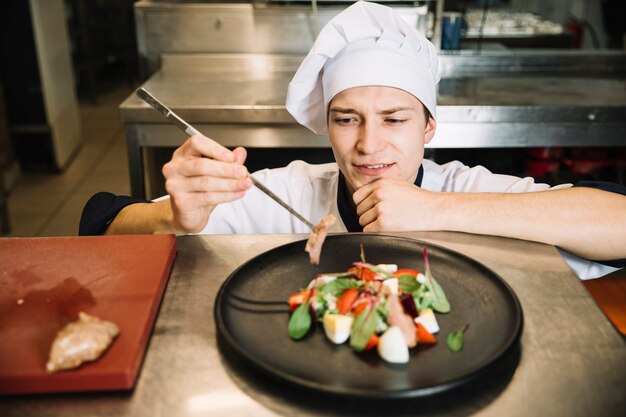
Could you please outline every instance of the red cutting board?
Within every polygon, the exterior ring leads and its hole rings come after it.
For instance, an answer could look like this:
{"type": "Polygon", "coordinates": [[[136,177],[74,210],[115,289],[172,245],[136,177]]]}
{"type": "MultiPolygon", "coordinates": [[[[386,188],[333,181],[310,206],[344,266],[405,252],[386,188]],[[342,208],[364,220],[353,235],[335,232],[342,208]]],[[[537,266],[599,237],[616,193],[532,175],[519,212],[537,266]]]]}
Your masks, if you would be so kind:
{"type": "Polygon", "coordinates": [[[130,236],[109,236],[0,239],[0,394],[109,390],[132,389],[136,379],[176,252],[175,235],[134,235],[130,236]],[[45,368],[51,344],[57,332],[69,322],[77,319],[79,310],[116,323],[121,331],[109,348],[97,361],[86,363],[76,369],[47,375],[45,368]]]}
{"type": "Polygon", "coordinates": [[[600,278],[583,281],[584,285],[609,319],[622,335],[626,337],[626,270],[622,269],[608,275],[600,278]]]}

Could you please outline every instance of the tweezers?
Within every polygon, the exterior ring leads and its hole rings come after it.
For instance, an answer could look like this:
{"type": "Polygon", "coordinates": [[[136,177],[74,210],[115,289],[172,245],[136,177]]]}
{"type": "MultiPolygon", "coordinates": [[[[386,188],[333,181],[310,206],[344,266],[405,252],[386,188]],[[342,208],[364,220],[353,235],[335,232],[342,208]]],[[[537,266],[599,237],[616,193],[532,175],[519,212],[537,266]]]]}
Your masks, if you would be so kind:
{"type": "MultiPolygon", "coordinates": [[[[136,92],[137,96],[162,114],[166,118],[190,136],[201,134],[199,131],[189,124],[170,109],[159,101],[153,95],[143,88],[139,87],[136,92]]],[[[272,199],[305,224],[312,230],[315,226],[279,197],[251,175],[249,177],[255,186],[272,199]]]]}

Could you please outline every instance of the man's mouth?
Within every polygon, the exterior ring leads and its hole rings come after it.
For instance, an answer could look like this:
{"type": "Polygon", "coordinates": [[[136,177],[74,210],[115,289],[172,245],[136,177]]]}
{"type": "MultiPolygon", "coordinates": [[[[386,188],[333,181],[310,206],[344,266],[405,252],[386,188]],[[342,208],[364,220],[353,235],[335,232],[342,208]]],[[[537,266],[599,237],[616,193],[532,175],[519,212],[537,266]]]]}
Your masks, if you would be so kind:
{"type": "Polygon", "coordinates": [[[357,171],[365,175],[379,175],[383,172],[390,167],[394,165],[393,163],[373,163],[371,164],[355,164],[357,171]]]}

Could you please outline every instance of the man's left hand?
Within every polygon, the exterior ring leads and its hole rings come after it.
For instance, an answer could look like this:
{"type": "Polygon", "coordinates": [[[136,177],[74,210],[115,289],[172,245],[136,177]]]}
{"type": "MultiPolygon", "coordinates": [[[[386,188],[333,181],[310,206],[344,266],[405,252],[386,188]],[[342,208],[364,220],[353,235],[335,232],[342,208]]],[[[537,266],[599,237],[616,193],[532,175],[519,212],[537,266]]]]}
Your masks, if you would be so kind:
{"type": "Polygon", "coordinates": [[[436,211],[435,207],[436,193],[422,189],[407,181],[383,178],[374,181],[356,190],[353,196],[359,221],[364,228],[364,232],[389,231],[404,231],[435,230],[436,226],[434,223],[436,211]]]}

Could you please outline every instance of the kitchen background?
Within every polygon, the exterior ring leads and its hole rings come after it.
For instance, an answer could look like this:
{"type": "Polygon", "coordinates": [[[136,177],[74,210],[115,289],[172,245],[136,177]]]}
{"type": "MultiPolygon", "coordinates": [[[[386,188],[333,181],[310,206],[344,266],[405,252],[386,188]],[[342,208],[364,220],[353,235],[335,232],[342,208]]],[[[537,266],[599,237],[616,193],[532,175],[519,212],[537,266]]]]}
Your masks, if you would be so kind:
{"type": "MultiPolygon", "coordinates": [[[[80,211],[89,197],[100,190],[129,195],[132,189],[127,143],[128,127],[120,120],[120,105],[141,85],[162,67],[161,54],[226,52],[303,54],[310,45],[310,33],[300,38],[281,34],[300,30],[297,19],[315,17],[318,25],[351,2],[307,1],[233,1],[229,2],[96,0],[4,0],[0,6],[0,223],[2,236],[57,236],[77,234],[80,211]],[[268,38],[257,38],[260,32],[268,38]]],[[[392,6],[404,9],[442,50],[442,56],[467,57],[532,50],[540,55],[552,50],[567,51],[576,56],[606,57],[599,52],[617,52],[617,67],[610,62],[599,71],[591,62],[588,66],[594,77],[618,78],[623,88],[624,64],[625,2],[618,0],[436,0],[427,1],[384,1],[392,6]],[[454,22],[459,15],[464,21],[458,45],[441,29],[443,21],[454,22]]],[[[624,183],[626,132],[623,124],[616,126],[625,146],[557,146],[456,148],[429,148],[427,155],[441,163],[456,158],[468,164],[481,164],[496,172],[533,176],[549,183],[571,182],[583,179],[601,179],[624,183]]],[[[331,156],[327,147],[301,149],[260,147],[251,153],[251,169],[280,165],[295,157],[318,161],[328,160],[331,156]]],[[[149,197],[162,191],[158,167],[169,158],[171,146],[142,150],[146,166],[143,177],[151,186],[149,197]]],[[[614,110],[622,115],[626,106],[622,100],[614,110]]],[[[456,84],[447,82],[440,87],[453,88],[456,84]]]]}

